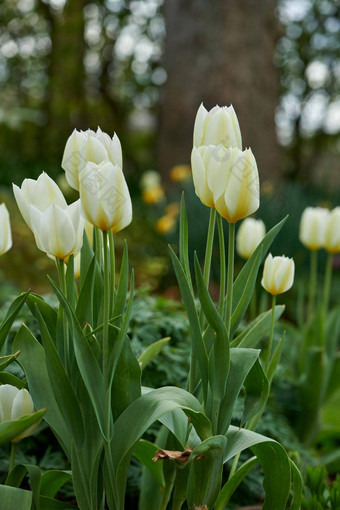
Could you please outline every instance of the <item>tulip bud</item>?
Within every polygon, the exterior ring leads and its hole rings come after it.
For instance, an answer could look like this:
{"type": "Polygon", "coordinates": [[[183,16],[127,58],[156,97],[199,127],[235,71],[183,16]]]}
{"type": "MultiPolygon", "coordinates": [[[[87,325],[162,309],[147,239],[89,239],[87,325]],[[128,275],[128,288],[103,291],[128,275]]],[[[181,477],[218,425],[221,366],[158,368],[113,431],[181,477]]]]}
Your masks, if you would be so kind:
{"type": "Polygon", "coordinates": [[[66,201],[61,191],[57,185],[44,171],[38,178],[37,180],[29,179],[24,179],[21,188],[13,184],[13,190],[18,207],[26,223],[32,231],[33,230],[31,222],[29,209],[31,204],[40,211],[45,211],[51,204],[55,204],[64,209],[67,205],[66,201]]]}
{"type": "Polygon", "coordinates": [[[80,214],[80,199],[72,204],[64,208],[54,204],[50,205],[45,211],[39,211],[35,206],[31,205],[29,210],[31,221],[36,237],[38,248],[50,255],[63,260],[72,254],[78,253],[82,246],[84,226],[84,221],[80,214]]]}
{"type": "Polygon", "coordinates": [[[236,238],[236,249],[238,253],[241,257],[245,259],[249,259],[266,234],[266,229],[264,224],[262,220],[257,220],[253,218],[246,218],[241,224],[238,230],[236,238]]]}
{"type": "Polygon", "coordinates": [[[291,288],[293,284],[295,267],[294,260],[284,256],[279,256],[273,257],[270,253],[265,262],[261,284],[269,294],[276,295],[285,292],[291,288]]]}
{"type": "Polygon", "coordinates": [[[336,207],[329,213],[328,220],[325,233],[325,249],[330,253],[340,253],[340,207],[336,207]]]}
{"type": "Polygon", "coordinates": [[[2,255],[8,251],[12,246],[12,241],[10,221],[9,214],[6,206],[4,203],[0,205],[0,229],[1,234],[0,239],[0,255],[2,255]]]}
{"type": "Polygon", "coordinates": [[[89,162],[80,175],[80,196],[82,208],[82,214],[90,223],[104,231],[112,229],[114,233],[119,231],[129,225],[132,219],[132,206],[128,188],[122,171],[119,165],[114,165],[109,161],[104,161],[99,164],[89,162]]]}
{"type": "Polygon", "coordinates": [[[259,208],[259,180],[258,171],[255,159],[250,149],[243,151],[236,148],[227,149],[221,145],[217,146],[209,146],[193,147],[192,156],[192,167],[194,184],[196,193],[204,204],[211,207],[215,207],[219,214],[232,224],[254,213],[259,208]]]}
{"type": "Polygon", "coordinates": [[[235,112],[233,106],[227,107],[226,106],[222,107],[216,106],[208,112],[202,104],[201,104],[197,112],[194,127],[193,145],[197,147],[204,145],[218,145],[222,144],[225,147],[236,147],[242,150],[242,142],[240,129],[237,117],[235,112]]]}
{"type": "Polygon", "coordinates": [[[69,138],[66,144],[62,161],[62,167],[65,171],[66,179],[72,188],[79,190],[79,178],[80,174],[88,162],[99,164],[104,161],[108,160],[122,168],[122,151],[120,142],[118,137],[115,133],[112,139],[98,127],[97,132],[90,130],[80,132],[75,130],[69,138]]]}
{"type": "Polygon", "coordinates": [[[307,207],[303,212],[300,223],[300,228],[299,237],[302,244],[310,250],[318,250],[324,247],[325,243],[325,234],[329,219],[329,215],[330,213],[328,209],[316,207],[307,207]]]}
{"type": "MultiPolygon", "coordinates": [[[[12,421],[33,413],[34,411],[34,405],[31,397],[29,393],[26,389],[20,389],[8,384],[0,385],[0,423],[8,421],[12,421]]],[[[33,433],[37,425],[36,423],[11,441],[16,442],[25,437],[27,437],[33,433]]]]}

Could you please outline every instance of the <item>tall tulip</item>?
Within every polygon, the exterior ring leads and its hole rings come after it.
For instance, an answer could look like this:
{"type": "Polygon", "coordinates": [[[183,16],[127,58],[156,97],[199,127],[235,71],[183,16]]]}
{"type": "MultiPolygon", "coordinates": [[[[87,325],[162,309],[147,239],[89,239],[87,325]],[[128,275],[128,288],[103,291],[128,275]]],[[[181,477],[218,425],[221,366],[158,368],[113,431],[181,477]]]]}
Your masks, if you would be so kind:
{"type": "Polygon", "coordinates": [[[221,144],[226,147],[236,147],[242,150],[242,141],[240,129],[237,117],[233,106],[227,107],[228,106],[220,107],[217,105],[208,112],[202,103],[197,112],[194,126],[193,145],[197,147],[205,145],[217,145],[221,144]]]}
{"type": "Polygon", "coordinates": [[[50,255],[58,259],[63,260],[72,254],[77,254],[81,248],[83,239],[84,221],[80,214],[80,199],[72,204],[63,208],[56,204],[52,204],[44,211],[40,211],[33,205],[30,206],[30,215],[31,221],[36,237],[38,248],[50,255]]]}
{"type": "Polygon", "coordinates": [[[120,141],[115,133],[112,139],[98,127],[96,133],[93,130],[81,131],[74,130],[66,144],[62,160],[62,167],[65,171],[66,179],[72,188],[79,190],[79,178],[80,174],[85,168],[88,162],[99,164],[104,161],[109,160],[114,166],[116,164],[122,168],[122,151],[120,141]]]}
{"type": "Polygon", "coordinates": [[[82,207],[82,212],[85,219],[103,231],[107,231],[111,229],[114,233],[119,231],[129,225],[132,219],[132,206],[128,188],[121,168],[118,164],[114,165],[109,161],[104,161],[98,164],[91,162],[87,163],[85,168],[80,175],[80,196],[82,207]]]}
{"type": "Polygon", "coordinates": [[[324,247],[325,243],[325,234],[328,223],[329,215],[330,214],[328,209],[317,207],[307,207],[303,212],[300,223],[300,229],[299,236],[301,243],[311,251],[316,251],[324,247]]]}
{"type": "MultiPolygon", "coordinates": [[[[8,421],[16,420],[22,417],[34,413],[34,405],[31,397],[29,393],[26,389],[20,389],[8,384],[0,385],[0,423],[8,421]]],[[[36,423],[11,441],[16,442],[23,438],[31,435],[37,427],[36,423]]]]}
{"type": "Polygon", "coordinates": [[[327,251],[332,254],[340,252],[340,207],[335,207],[329,214],[328,219],[325,230],[325,239],[324,246],[327,251]]]}
{"type": "Polygon", "coordinates": [[[44,172],[36,180],[30,179],[24,179],[20,189],[17,185],[13,184],[13,190],[18,207],[26,223],[32,231],[33,230],[30,215],[30,205],[32,205],[40,211],[42,212],[46,210],[51,204],[55,204],[64,209],[67,205],[66,201],[58,185],[44,172]]]}
{"type": "Polygon", "coordinates": [[[287,291],[293,286],[295,267],[294,260],[284,256],[278,256],[274,257],[269,253],[264,265],[263,276],[261,283],[267,292],[273,295],[277,295],[287,291]]]}
{"type": "Polygon", "coordinates": [[[12,246],[12,239],[10,221],[9,214],[6,206],[4,203],[0,205],[0,227],[1,231],[0,240],[0,255],[2,255],[8,251],[12,246]]]}
{"type": "Polygon", "coordinates": [[[230,223],[234,223],[254,213],[259,208],[259,179],[256,161],[250,149],[242,151],[237,148],[227,149],[221,145],[217,146],[208,146],[194,147],[192,153],[192,167],[194,184],[196,193],[204,204],[214,208],[230,223]]]}
{"type": "Polygon", "coordinates": [[[257,220],[253,218],[246,218],[241,224],[238,230],[236,238],[236,249],[238,253],[241,257],[245,259],[249,259],[266,234],[266,230],[265,225],[262,220],[257,220]]]}

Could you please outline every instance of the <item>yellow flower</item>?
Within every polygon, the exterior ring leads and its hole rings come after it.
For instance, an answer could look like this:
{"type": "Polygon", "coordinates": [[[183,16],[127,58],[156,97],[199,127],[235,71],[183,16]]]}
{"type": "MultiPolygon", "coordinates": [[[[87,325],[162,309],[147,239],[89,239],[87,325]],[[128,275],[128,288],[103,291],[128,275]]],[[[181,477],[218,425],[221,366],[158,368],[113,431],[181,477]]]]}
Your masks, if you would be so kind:
{"type": "Polygon", "coordinates": [[[164,190],[162,186],[161,185],[157,185],[155,186],[154,186],[144,190],[142,194],[142,198],[145,203],[150,204],[154,204],[161,201],[164,197],[164,190]]]}
{"type": "Polygon", "coordinates": [[[165,234],[170,231],[174,228],[176,223],[174,217],[169,215],[165,215],[158,220],[155,225],[155,229],[158,233],[163,234],[165,234]]]}
{"type": "Polygon", "coordinates": [[[191,169],[189,165],[176,165],[171,169],[170,174],[170,179],[174,182],[181,182],[191,177],[191,169]]]}

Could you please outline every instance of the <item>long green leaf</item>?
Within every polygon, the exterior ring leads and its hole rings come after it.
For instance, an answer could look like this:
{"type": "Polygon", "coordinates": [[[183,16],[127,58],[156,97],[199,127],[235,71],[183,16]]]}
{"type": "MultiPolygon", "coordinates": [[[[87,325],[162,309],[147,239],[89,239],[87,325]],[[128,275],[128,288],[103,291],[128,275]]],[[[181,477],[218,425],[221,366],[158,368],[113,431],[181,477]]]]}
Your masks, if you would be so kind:
{"type": "Polygon", "coordinates": [[[129,271],[128,250],[128,246],[125,240],[123,255],[120,270],[117,291],[116,298],[114,306],[112,315],[113,317],[122,315],[125,307],[127,297],[129,278],[129,271]]]}
{"type": "Polygon", "coordinates": [[[290,510],[300,510],[301,506],[302,494],[303,482],[301,474],[294,462],[289,458],[290,463],[291,471],[292,484],[293,494],[292,500],[290,506],[290,510]]]}
{"type": "Polygon", "coordinates": [[[245,392],[244,410],[241,422],[241,427],[251,418],[257,414],[262,412],[266,404],[269,392],[269,384],[266,376],[258,359],[256,361],[248,373],[244,382],[245,392]]]}
{"type": "Polygon", "coordinates": [[[150,344],[137,358],[140,365],[142,372],[146,366],[155,358],[168,343],[170,341],[170,337],[166,337],[150,344]]]}
{"type": "Polygon", "coordinates": [[[224,510],[234,492],[247,475],[258,462],[258,460],[256,457],[252,457],[242,464],[242,465],[225,484],[221,490],[216,501],[215,506],[215,510],[224,510]]]}
{"type": "Polygon", "coordinates": [[[36,423],[40,421],[44,415],[47,409],[42,409],[40,410],[28,415],[26,415],[16,420],[6,421],[0,423],[0,445],[4,444],[14,439],[20,435],[26,430],[36,423]]]}
{"type": "Polygon", "coordinates": [[[17,358],[19,354],[19,351],[15,353],[10,355],[0,357],[0,370],[2,370],[5,368],[17,358]]]}
{"type": "Polygon", "coordinates": [[[27,304],[33,316],[37,318],[36,313],[37,309],[38,309],[46,324],[52,338],[56,338],[57,315],[57,311],[50,305],[40,296],[36,294],[32,293],[27,297],[27,304]]]}
{"type": "Polygon", "coordinates": [[[237,277],[234,283],[233,290],[233,309],[236,308],[241,298],[242,294],[250,273],[255,260],[257,257],[259,252],[262,250],[262,261],[267,253],[267,252],[275,238],[278,234],[289,217],[287,216],[282,220],[269,231],[264,238],[261,243],[256,249],[244,266],[237,277]]]}
{"type": "Polygon", "coordinates": [[[158,486],[163,490],[165,483],[163,472],[163,467],[161,462],[155,462],[152,460],[156,452],[160,448],[155,444],[145,440],[139,440],[136,445],[134,449],[133,454],[150,472],[153,476],[158,486]]]}
{"type": "Polygon", "coordinates": [[[9,384],[18,388],[19,389],[25,388],[26,385],[24,381],[20,379],[16,376],[15,375],[8,372],[0,372],[0,383],[3,384],[9,384]]]}
{"type": "Polygon", "coordinates": [[[240,429],[231,425],[226,435],[228,441],[225,458],[225,462],[239,453],[250,448],[259,460],[264,472],[264,487],[266,495],[263,510],[285,510],[291,482],[290,463],[287,455],[283,447],[275,441],[269,438],[245,429],[240,429]]]}
{"type": "Polygon", "coordinates": [[[40,490],[41,495],[45,496],[49,498],[54,498],[64,484],[68,482],[72,481],[72,475],[70,471],[54,470],[48,470],[42,474],[41,481],[41,492],[40,490]]]}
{"type": "Polygon", "coordinates": [[[184,192],[182,192],[180,204],[180,220],[179,243],[179,259],[188,282],[190,288],[193,295],[193,290],[191,278],[189,259],[188,248],[188,224],[186,208],[185,203],[184,192]]]}
{"type": "Polygon", "coordinates": [[[95,257],[94,253],[92,259],[87,267],[87,271],[85,276],[83,278],[82,284],[80,290],[77,304],[75,314],[81,326],[84,327],[87,322],[93,327],[93,294],[94,286],[95,264],[95,257]]]}
{"type": "MultiPolygon", "coordinates": [[[[271,315],[273,311],[269,310],[259,315],[254,321],[253,321],[235,338],[231,341],[230,347],[256,348],[258,344],[265,334],[267,334],[269,330],[271,322],[271,315]]],[[[274,320],[277,321],[281,316],[285,308],[285,305],[276,305],[275,308],[274,320]]]]}
{"type": "Polygon", "coordinates": [[[13,510],[14,508],[22,510],[31,510],[32,498],[32,492],[30,491],[3,485],[0,485],[0,490],[1,510],[13,510]]]}
{"type": "Polygon", "coordinates": [[[3,321],[0,326],[0,351],[1,351],[11,327],[18,314],[20,310],[24,304],[28,296],[30,291],[27,291],[26,293],[16,298],[12,303],[3,321]]]}

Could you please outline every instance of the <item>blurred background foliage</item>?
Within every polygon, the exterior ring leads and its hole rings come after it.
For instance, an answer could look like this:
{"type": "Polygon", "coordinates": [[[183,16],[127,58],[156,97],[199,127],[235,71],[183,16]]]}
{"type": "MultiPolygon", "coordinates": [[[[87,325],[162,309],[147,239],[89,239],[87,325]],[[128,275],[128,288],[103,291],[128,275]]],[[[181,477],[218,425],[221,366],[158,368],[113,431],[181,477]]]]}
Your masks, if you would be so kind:
{"type": "Polygon", "coordinates": [[[268,228],[289,212],[290,218],[283,234],[274,247],[277,252],[295,256],[303,268],[307,254],[297,241],[299,216],[306,205],[335,205],[339,203],[340,101],[340,0],[263,0],[259,7],[251,0],[223,1],[189,0],[2,0],[0,7],[0,151],[1,198],[10,208],[15,248],[1,259],[2,276],[22,288],[47,289],[45,273],[54,274],[53,264],[35,248],[32,236],[18,214],[10,189],[11,181],[20,184],[25,177],[35,178],[44,170],[57,180],[70,201],[76,198],[63,178],[60,163],[66,139],[73,129],[101,128],[112,135],[115,130],[122,141],[124,156],[124,169],[134,201],[134,223],[117,238],[118,254],[125,236],[129,241],[132,264],[137,268],[138,284],[170,293],[173,281],[168,259],[167,241],[176,244],[178,207],[181,190],[185,189],[191,217],[191,245],[202,255],[206,239],[202,235],[208,212],[194,196],[189,167],[194,117],[201,100],[208,109],[217,104],[234,104],[239,118],[245,146],[251,146],[258,162],[262,189],[262,202],[258,215],[264,219],[268,228]],[[153,179],[144,179],[151,169],[154,175],[153,179]]]}

